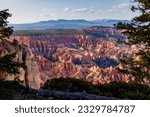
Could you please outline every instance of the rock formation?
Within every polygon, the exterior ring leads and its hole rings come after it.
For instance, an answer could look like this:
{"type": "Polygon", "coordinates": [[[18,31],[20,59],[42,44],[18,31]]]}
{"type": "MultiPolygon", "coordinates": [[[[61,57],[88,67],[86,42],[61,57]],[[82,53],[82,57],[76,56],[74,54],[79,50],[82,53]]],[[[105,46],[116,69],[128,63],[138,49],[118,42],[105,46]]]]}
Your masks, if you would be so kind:
{"type": "Polygon", "coordinates": [[[38,69],[38,65],[34,58],[34,56],[31,51],[27,46],[18,44],[17,42],[19,41],[15,40],[14,39],[11,43],[9,40],[3,40],[0,44],[0,57],[4,56],[8,54],[16,53],[16,59],[15,57],[14,61],[22,62],[20,63],[24,62],[26,66],[26,68],[20,68],[19,70],[20,74],[16,75],[15,75],[0,73],[0,78],[6,78],[3,80],[18,80],[23,82],[25,84],[23,85],[28,85],[33,88],[37,88],[36,89],[40,88],[40,74],[38,69]]]}
{"type": "MultiPolygon", "coordinates": [[[[126,75],[124,75],[118,72],[117,67],[124,67],[119,63],[118,58],[126,55],[131,56],[133,51],[135,52],[139,47],[132,47],[130,48],[124,45],[121,45],[116,42],[116,40],[121,39],[126,39],[121,33],[121,31],[111,28],[103,28],[91,27],[93,28],[84,29],[83,33],[79,34],[49,34],[43,35],[21,36],[12,36],[10,40],[18,40],[19,44],[23,45],[25,45],[30,48],[28,51],[29,57],[26,61],[28,74],[30,81],[31,86],[35,87],[40,86],[44,84],[47,79],[59,78],[62,77],[66,78],[68,77],[81,79],[86,80],[95,84],[102,83],[100,84],[109,83],[115,81],[121,81],[128,82],[133,79],[131,79],[126,75]],[[36,85],[37,82],[37,86],[36,85]]],[[[21,56],[23,51],[21,48],[18,52],[18,57],[22,60],[21,56]]],[[[22,70],[22,74],[21,79],[24,79],[24,71],[22,70]]],[[[11,48],[15,51],[17,50],[12,47],[11,48]]]]}

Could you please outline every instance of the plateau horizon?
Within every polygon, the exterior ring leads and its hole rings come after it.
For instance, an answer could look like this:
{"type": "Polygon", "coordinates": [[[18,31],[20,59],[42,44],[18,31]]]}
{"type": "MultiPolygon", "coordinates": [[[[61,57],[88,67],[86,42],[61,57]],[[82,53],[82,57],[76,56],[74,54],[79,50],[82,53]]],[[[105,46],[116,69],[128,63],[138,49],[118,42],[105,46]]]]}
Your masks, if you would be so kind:
{"type": "Polygon", "coordinates": [[[56,20],[51,20],[36,22],[32,23],[16,24],[9,24],[9,25],[14,27],[14,30],[33,30],[54,29],[81,29],[90,27],[95,26],[105,26],[112,27],[119,22],[124,22],[128,23],[132,22],[129,20],[125,20],[109,19],[101,19],[93,20],[77,19],[68,20],[66,19],[60,19],[56,20]]]}
{"type": "Polygon", "coordinates": [[[133,4],[130,0],[112,0],[114,1],[106,0],[58,0],[43,0],[45,1],[39,0],[24,0],[26,1],[18,0],[1,0],[0,8],[1,10],[5,9],[9,9],[11,14],[13,16],[9,19],[10,23],[16,24],[25,23],[32,23],[33,21],[37,22],[45,20],[54,19],[84,19],[88,20],[103,19],[119,19],[123,20],[124,19],[130,20],[137,15],[130,10],[130,9],[133,4]]]}

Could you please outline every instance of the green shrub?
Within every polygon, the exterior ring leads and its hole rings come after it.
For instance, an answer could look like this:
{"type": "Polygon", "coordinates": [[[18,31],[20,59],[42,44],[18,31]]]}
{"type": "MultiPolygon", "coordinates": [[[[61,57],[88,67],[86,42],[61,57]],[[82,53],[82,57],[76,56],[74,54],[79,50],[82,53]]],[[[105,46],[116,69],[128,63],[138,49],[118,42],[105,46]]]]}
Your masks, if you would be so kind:
{"type": "Polygon", "coordinates": [[[45,89],[56,90],[60,91],[75,92],[84,92],[84,91],[88,93],[92,93],[95,94],[99,93],[95,88],[93,85],[88,82],[82,80],[71,78],[60,78],[58,79],[48,80],[41,89],[45,89]]]}
{"type": "Polygon", "coordinates": [[[82,80],[70,78],[58,78],[60,79],[56,79],[48,80],[41,89],[45,89],[61,91],[74,92],[82,92],[84,91],[90,94],[94,94],[104,96],[113,97],[121,99],[132,99],[137,100],[150,99],[150,87],[149,87],[146,85],[140,84],[133,82],[128,83],[120,82],[112,82],[108,84],[104,84],[92,85],[92,84],[82,80]]]}
{"type": "Polygon", "coordinates": [[[122,99],[135,99],[133,100],[142,99],[150,99],[150,88],[146,85],[140,84],[133,82],[128,83],[120,82],[113,82],[109,84],[100,85],[96,85],[97,89],[100,91],[102,95],[104,95],[108,96],[108,94],[111,94],[111,96],[116,97],[122,99]]]}

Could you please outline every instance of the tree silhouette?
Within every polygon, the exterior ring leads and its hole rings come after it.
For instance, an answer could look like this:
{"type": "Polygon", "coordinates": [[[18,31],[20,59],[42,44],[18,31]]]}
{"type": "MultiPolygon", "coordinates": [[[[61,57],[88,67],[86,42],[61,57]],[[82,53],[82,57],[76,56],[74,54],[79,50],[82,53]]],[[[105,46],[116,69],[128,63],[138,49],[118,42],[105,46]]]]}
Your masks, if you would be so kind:
{"type": "Polygon", "coordinates": [[[118,29],[123,29],[126,31],[122,32],[127,36],[128,40],[129,41],[123,42],[126,44],[130,46],[135,45],[140,48],[138,50],[138,52],[132,53],[136,55],[133,57],[128,57],[126,56],[120,59],[121,63],[125,65],[124,69],[118,69],[122,72],[129,75],[131,77],[135,78],[136,81],[141,82],[145,79],[149,79],[150,77],[150,4],[149,0],[135,0],[131,1],[134,2],[138,5],[134,5],[130,8],[133,12],[137,12],[137,10],[140,14],[139,16],[135,17],[131,20],[131,23],[122,23],[120,22],[114,26],[118,29]]]}
{"type": "MultiPolygon", "coordinates": [[[[19,68],[24,66],[24,64],[23,63],[15,62],[13,60],[16,56],[16,54],[14,53],[0,57],[0,72],[2,73],[6,73],[4,72],[11,74],[15,74],[15,75],[19,73],[19,68]]],[[[0,46],[2,46],[2,43],[7,39],[10,37],[13,32],[13,31],[12,27],[9,27],[7,23],[8,23],[7,19],[12,16],[11,15],[8,11],[10,10],[7,9],[5,10],[0,11],[0,46]]]]}

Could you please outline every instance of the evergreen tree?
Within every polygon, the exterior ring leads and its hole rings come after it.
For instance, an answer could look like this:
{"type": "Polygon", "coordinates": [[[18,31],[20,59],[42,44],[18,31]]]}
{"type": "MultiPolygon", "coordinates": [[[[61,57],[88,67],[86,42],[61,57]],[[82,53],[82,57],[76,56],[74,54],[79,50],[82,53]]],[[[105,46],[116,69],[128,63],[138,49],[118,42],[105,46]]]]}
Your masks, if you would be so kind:
{"type": "Polygon", "coordinates": [[[134,2],[138,5],[133,5],[130,9],[134,12],[139,12],[140,14],[139,16],[135,17],[131,20],[131,23],[122,23],[120,22],[114,26],[118,29],[123,29],[126,31],[122,32],[127,36],[128,40],[129,41],[125,41],[124,43],[130,46],[135,45],[138,47],[139,47],[138,52],[133,53],[134,57],[127,57],[127,56],[120,59],[121,63],[125,65],[125,68],[119,70],[122,72],[129,75],[131,77],[135,78],[136,81],[143,81],[146,77],[146,79],[150,79],[150,1],[148,0],[135,0],[131,1],[134,2]]]}
{"type": "MultiPolygon", "coordinates": [[[[6,55],[2,57],[0,57],[0,72],[3,73],[8,72],[6,73],[13,74],[18,74],[19,72],[19,70],[18,72],[19,68],[24,66],[24,64],[23,63],[15,62],[13,60],[16,56],[16,54],[15,53],[11,53],[13,54],[6,55]]],[[[7,9],[5,10],[0,11],[0,45],[1,47],[1,43],[10,37],[13,32],[13,31],[12,27],[9,27],[7,23],[8,23],[7,19],[9,18],[7,17],[11,17],[11,15],[8,11],[10,10],[7,9]]]]}
{"type": "Polygon", "coordinates": [[[1,41],[6,38],[10,38],[9,37],[13,32],[13,31],[12,27],[8,27],[8,23],[7,25],[8,21],[7,20],[10,16],[11,18],[11,14],[7,12],[10,10],[7,9],[5,10],[0,11],[0,41],[1,41]]]}

